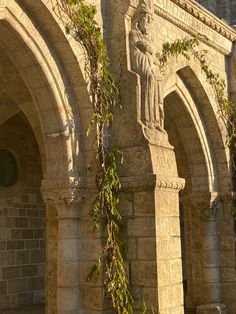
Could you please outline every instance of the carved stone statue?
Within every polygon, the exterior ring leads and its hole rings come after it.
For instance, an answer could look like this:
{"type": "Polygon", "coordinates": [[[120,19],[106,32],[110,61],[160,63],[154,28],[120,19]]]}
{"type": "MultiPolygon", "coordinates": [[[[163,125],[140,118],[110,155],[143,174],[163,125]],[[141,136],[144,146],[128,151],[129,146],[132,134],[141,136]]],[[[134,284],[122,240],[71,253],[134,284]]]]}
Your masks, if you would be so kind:
{"type": "Polygon", "coordinates": [[[160,76],[159,70],[155,56],[155,53],[150,36],[150,28],[153,18],[153,6],[151,0],[140,0],[142,1],[137,10],[133,20],[133,26],[130,32],[130,40],[131,62],[132,70],[140,75],[141,81],[141,120],[147,128],[154,129],[164,132],[164,119],[163,100],[160,76]]]}

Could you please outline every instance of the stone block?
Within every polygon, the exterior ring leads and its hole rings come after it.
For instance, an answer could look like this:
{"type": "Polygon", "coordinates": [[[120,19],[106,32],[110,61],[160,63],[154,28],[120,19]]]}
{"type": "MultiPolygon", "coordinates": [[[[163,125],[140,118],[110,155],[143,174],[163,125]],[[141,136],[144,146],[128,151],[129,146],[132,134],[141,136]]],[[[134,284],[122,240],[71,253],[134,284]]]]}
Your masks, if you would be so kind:
{"type": "Polygon", "coordinates": [[[14,294],[19,293],[26,292],[28,287],[27,286],[27,280],[25,279],[13,279],[8,281],[8,293],[10,294],[14,294]]]}
{"type": "Polygon", "coordinates": [[[133,261],[135,262],[131,262],[131,272],[130,274],[132,285],[139,286],[150,286],[148,287],[156,286],[157,282],[157,266],[156,262],[144,261],[133,261]]]}
{"type": "Polygon", "coordinates": [[[178,193],[171,192],[165,191],[157,191],[156,194],[156,201],[155,205],[157,209],[157,215],[168,215],[172,216],[174,215],[178,217],[179,215],[179,197],[178,193]]]}
{"type": "Polygon", "coordinates": [[[2,251],[6,250],[6,241],[0,241],[0,250],[2,251]]]}
{"type": "Polygon", "coordinates": [[[137,239],[138,243],[138,259],[149,260],[156,260],[156,238],[139,238],[137,239]]]}
{"type": "Polygon", "coordinates": [[[179,259],[170,260],[169,262],[170,270],[170,279],[171,283],[181,283],[183,279],[182,276],[182,261],[179,257],[179,259]]]}
{"type": "Polygon", "coordinates": [[[155,236],[155,218],[153,217],[134,217],[136,218],[128,219],[128,234],[129,236],[144,237],[150,237],[155,236]]]}
{"type": "Polygon", "coordinates": [[[134,212],[135,216],[139,216],[139,215],[143,216],[148,215],[154,215],[155,213],[155,196],[153,191],[146,191],[144,192],[138,192],[134,193],[134,212]]]}
{"type": "Polygon", "coordinates": [[[1,279],[0,284],[0,296],[5,295],[7,295],[7,281],[2,281],[1,279]]]}
{"type": "Polygon", "coordinates": [[[157,288],[144,287],[142,290],[143,298],[144,301],[145,299],[145,303],[147,307],[147,311],[148,310],[154,311],[154,314],[156,310],[157,312],[158,299],[158,295],[157,288]]]}
{"type": "Polygon", "coordinates": [[[137,238],[133,237],[129,237],[128,239],[127,248],[127,259],[129,260],[133,260],[137,259],[138,255],[138,251],[137,238]]]}
{"type": "Polygon", "coordinates": [[[23,265],[25,266],[21,266],[21,277],[33,277],[37,276],[38,272],[38,268],[37,265],[23,265]]]}
{"type": "Polygon", "coordinates": [[[41,249],[37,250],[31,250],[31,257],[30,259],[32,264],[40,263],[44,263],[45,262],[46,254],[45,249],[41,249]]]}
{"type": "Polygon", "coordinates": [[[1,296],[0,297],[0,310],[2,310],[9,309],[10,305],[10,303],[9,296],[5,295],[1,296]]]}
{"type": "Polygon", "coordinates": [[[66,220],[66,219],[60,221],[60,227],[59,232],[58,234],[59,238],[68,239],[78,239],[79,237],[79,229],[80,221],[77,219],[72,219],[66,220]]]}
{"type": "Polygon", "coordinates": [[[12,229],[11,232],[11,240],[20,239],[21,239],[22,235],[22,230],[20,229],[12,229]]]}
{"type": "Polygon", "coordinates": [[[11,229],[5,228],[1,228],[0,236],[0,240],[7,240],[11,239],[11,229]]]}
{"type": "Polygon", "coordinates": [[[21,293],[17,295],[17,304],[19,307],[28,305],[32,305],[34,302],[34,294],[32,292],[29,292],[25,293],[21,293]]]}
{"type": "Polygon", "coordinates": [[[103,309],[104,303],[104,293],[102,288],[98,287],[84,287],[82,290],[84,307],[85,311],[89,311],[90,312],[91,310],[98,311],[103,309]]]}
{"type": "Polygon", "coordinates": [[[15,252],[13,251],[2,251],[4,252],[0,252],[0,266],[13,265],[15,264],[15,252]]]}
{"type": "Polygon", "coordinates": [[[128,217],[133,215],[134,213],[134,197],[133,193],[121,193],[120,195],[120,199],[118,207],[120,214],[121,212],[122,217],[128,217]]]}
{"type": "Polygon", "coordinates": [[[80,258],[78,258],[82,261],[87,260],[97,260],[98,257],[101,251],[102,246],[101,239],[90,239],[84,240],[86,239],[81,239],[79,242],[79,248],[80,254],[79,252],[80,258]]]}
{"type": "Polygon", "coordinates": [[[18,217],[17,219],[16,217],[15,226],[17,228],[27,228],[28,226],[28,219],[24,217],[18,217]]]}
{"type": "Polygon", "coordinates": [[[59,288],[58,291],[58,300],[57,304],[59,309],[62,311],[79,311],[82,305],[81,302],[81,293],[79,289],[77,288],[59,288]]]}
{"type": "Polygon", "coordinates": [[[34,230],[32,229],[23,229],[22,232],[22,239],[33,239],[33,234],[34,230]]]}
{"type": "Polygon", "coordinates": [[[58,286],[61,287],[75,287],[79,285],[79,274],[80,276],[79,262],[63,262],[65,263],[61,263],[58,267],[58,286]]]}
{"type": "Polygon", "coordinates": [[[160,286],[158,290],[159,306],[159,310],[162,314],[162,311],[166,310],[172,307],[172,295],[171,286],[167,285],[163,286],[160,286]]]}
{"type": "Polygon", "coordinates": [[[2,279],[10,279],[19,278],[20,276],[20,266],[13,266],[9,267],[3,267],[2,270],[2,279]]]}
{"type": "Polygon", "coordinates": [[[159,260],[158,262],[158,266],[157,270],[158,274],[158,285],[166,285],[170,283],[171,282],[171,278],[172,274],[170,268],[170,260],[159,260]]]}
{"type": "Polygon", "coordinates": [[[19,265],[29,264],[30,262],[30,251],[28,250],[21,250],[16,252],[16,264],[19,265]]]}
{"type": "Polygon", "coordinates": [[[7,241],[7,250],[20,250],[24,249],[25,243],[24,241],[20,240],[10,240],[12,241],[7,241]]]}
{"type": "Polygon", "coordinates": [[[93,276],[89,282],[88,279],[88,275],[92,267],[95,263],[97,261],[87,261],[85,262],[80,262],[79,265],[80,272],[79,275],[79,281],[82,286],[86,285],[91,286],[101,286],[102,284],[102,272],[98,273],[100,274],[95,274],[94,277],[93,276]]]}
{"type": "Polygon", "coordinates": [[[170,236],[171,232],[171,217],[167,216],[157,216],[156,219],[156,228],[157,228],[156,232],[157,236],[170,236]]]}
{"type": "Polygon", "coordinates": [[[171,287],[171,296],[172,296],[170,301],[172,305],[174,308],[177,307],[182,306],[182,308],[184,303],[183,292],[183,287],[182,283],[177,283],[179,284],[173,284],[171,287]]]}
{"type": "Polygon", "coordinates": [[[26,249],[38,249],[40,245],[40,244],[39,240],[26,240],[26,249]]]}

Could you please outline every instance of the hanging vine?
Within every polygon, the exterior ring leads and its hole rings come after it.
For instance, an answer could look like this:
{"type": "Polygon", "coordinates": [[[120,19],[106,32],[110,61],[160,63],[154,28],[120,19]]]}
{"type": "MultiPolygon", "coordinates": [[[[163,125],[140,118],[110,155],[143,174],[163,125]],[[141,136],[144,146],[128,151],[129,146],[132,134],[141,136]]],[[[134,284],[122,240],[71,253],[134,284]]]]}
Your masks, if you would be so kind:
{"type": "Polygon", "coordinates": [[[119,232],[122,222],[122,218],[117,208],[119,201],[119,193],[121,188],[121,184],[117,172],[117,159],[122,160],[122,154],[116,146],[107,145],[104,137],[109,137],[109,128],[113,120],[112,108],[117,104],[118,89],[115,84],[112,76],[108,69],[108,60],[106,48],[102,36],[101,31],[95,20],[96,8],[92,5],[86,4],[84,0],[57,0],[58,11],[64,13],[66,17],[63,20],[67,33],[71,35],[81,44],[85,51],[87,59],[86,68],[87,75],[90,83],[90,94],[93,106],[93,110],[88,130],[88,134],[94,128],[96,132],[96,153],[99,164],[99,169],[96,176],[96,182],[98,194],[91,207],[90,214],[94,222],[95,228],[99,230],[105,237],[106,241],[97,262],[91,269],[88,275],[88,279],[91,279],[95,274],[99,272],[101,265],[104,265],[104,286],[106,293],[111,295],[113,306],[117,313],[128,314],[133,312],[132,307],[133,299],[128,284],[128,278],[121,248],[121,242],[119,238],[119,232]]]}
{"type": "MultiPolygon", "coordinates": [[[[66,32],[71,35],[81,44],[86,53],[87,62],[86,65],[86,71],[90,84],[89,89],[93,107],[93,111],[88,129],[88,134],[93,128],[96,132],[96,154],[100,165],[96,177],[96,182],[98,193],[90,209],[90,214],[94,222],[95,228],[99,230],[104,235],[106,240],[96,264],[91,269],[88,275],[88,279],[91,279],[95,274],[99,272],[101,265],[104,265],[104,286],[106,293],[111,295],[113,306],[118,314],[129,314],[133,313],[133,299],[129,287],[127,274],[121,247],[122,247],[119,237],[119,233],[122,222],[122,218],[117,208],[121,186],[117,170],[117,161],[122,159],[122,154],[116,146],[107,145],[105,138],[110,136],[109,132],[113,119],[112,109],[117,103],[118,90],[115,84],[112,76],[108,69],[108,60],[106,48],[102,36],[101,31],[95,20],[96,10],[94,6],[86,4],[84,0],[57,0],[58,11],[63,12],[64,16],[63,21],[65,25],[66,32]]],[[[160,65],[160,70],[163,74],[167,65],[172,57],[177,57],[181,55],[189,60],[192,55],[199,62],[201,69],[206,75],[206,79],[214,89],[216,100],[218,103],[221,116],[227,127],[228,133],[228,144],[233,151],[236,147],[236,107],[225,95],[225,89],[226,85],[224,80],[220,78],[219,74],[215,73],[209,68],[207,58],[207,51],[197,49],[201,38],[195,37],[190,38],[178,39],[171,43],[165,43],[160,54],[156,54],[160,65]]],[[[143,312],[146,313],[146,305],[143,312]]]]}

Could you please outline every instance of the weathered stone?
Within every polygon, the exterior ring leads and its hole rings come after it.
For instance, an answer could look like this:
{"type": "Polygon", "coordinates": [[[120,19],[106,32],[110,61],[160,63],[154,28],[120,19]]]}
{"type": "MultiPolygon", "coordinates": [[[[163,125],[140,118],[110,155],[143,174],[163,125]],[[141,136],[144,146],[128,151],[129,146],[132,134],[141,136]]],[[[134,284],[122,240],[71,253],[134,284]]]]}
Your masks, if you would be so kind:
{"type": "MultiPolygon", "coordinates": [[[[121,235],[126,253],[125,262],[129,282],[134,293],[134,312],[140,313],[144,301],[149,314],[153,309],[161,314],[206,313],[225,313],[224,302],[229,314],[236,314],[236,296],[234,223],[231,213],[234,185],[232,181],[232,157],[227,146],[228,134],[227,121],[222,120],[215,92],[196,58],[190,54],[168,58],[165,71],[161,72],[157,55],[161,53],[164,43],[203,34],[194,50],[209,50],[206,59],[210,69],[226,82],[225,96],[236,102],[235,47],[236,33],[234,29],[205,10],[201,5],[233,24],[235,19],[236,1],[192,0],[119,0],[115,1],[86,0],[97,8],[96,18],[108,48],[110,69],[119,85],[121,108],[113,108],[114,119],[106,145],[117,144],[124,154],[124,163],[117,165],[122,187],[118,209],[123,217],[121,235]]],[[[0,150],[9,150],[17,160],[17,182],[8,186],[2,185],[4,175],[0,172],[0,310],[23,306],[46,301],[46,314],[109,314],[113,312],[110,296],[104,294],[103,283],[104,279],[103,264],[101,274],[87,283],[87,274],[101,253],[106,237],[98,231],[93,231],[93,220],[89,215],[91,205],[97,194],[95,179],[100,166],[96,156],[96,130],[86,135],[94,104],[90,88],[86,52],[73,36],[65,33],[64,16],[57,10],[56,1],[0,0],[0,150]]]]}

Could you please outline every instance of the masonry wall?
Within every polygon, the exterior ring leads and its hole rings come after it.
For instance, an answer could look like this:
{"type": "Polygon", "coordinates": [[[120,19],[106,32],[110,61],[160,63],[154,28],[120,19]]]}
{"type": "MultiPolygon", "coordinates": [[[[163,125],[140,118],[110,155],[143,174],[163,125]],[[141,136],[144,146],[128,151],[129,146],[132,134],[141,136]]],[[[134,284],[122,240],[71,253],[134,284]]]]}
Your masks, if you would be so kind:
{"type": "Polygon", "coordinates": [[[0,127],[0,149],[6,149],[12,152],[17,159],[18,165],[18,180],[15,186],[7,188],[0,187],[0,310],[40,303],[44,302],[45,244],[45,209],[42,200],[39,188],[42,176],[38,149],[34,136],[23,115],[18,114],[0,127]]]}

